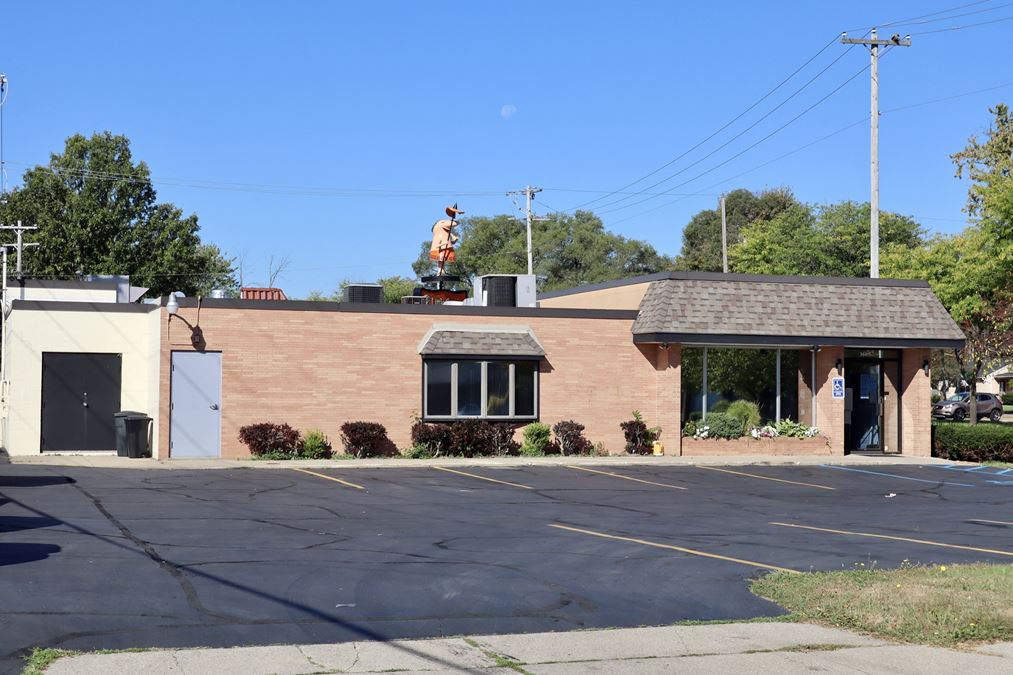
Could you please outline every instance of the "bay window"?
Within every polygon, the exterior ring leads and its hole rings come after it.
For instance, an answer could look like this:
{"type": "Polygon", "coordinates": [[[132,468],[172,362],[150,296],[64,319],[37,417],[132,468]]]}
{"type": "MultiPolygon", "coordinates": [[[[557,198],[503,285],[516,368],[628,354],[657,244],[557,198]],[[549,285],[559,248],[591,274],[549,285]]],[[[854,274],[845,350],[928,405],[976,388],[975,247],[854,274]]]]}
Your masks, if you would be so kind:
{"type": "Polygon", "coordinates": [[[425,359],[423,363],[423,418],[429,420],[448,420],[462,418],[501,419],[538,419],[538,360],[425,359]]]}

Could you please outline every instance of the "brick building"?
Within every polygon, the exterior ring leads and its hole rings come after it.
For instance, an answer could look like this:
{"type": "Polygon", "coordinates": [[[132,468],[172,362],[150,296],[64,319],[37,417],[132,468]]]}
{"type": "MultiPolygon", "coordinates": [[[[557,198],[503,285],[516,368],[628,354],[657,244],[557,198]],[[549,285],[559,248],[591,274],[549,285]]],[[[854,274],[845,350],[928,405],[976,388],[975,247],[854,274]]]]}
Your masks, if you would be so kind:
{"type": "Polygon", "coordinates": [[[102,449],[110,447],[54,447],[44,436],[48,416],[81,418],[74,377],[59,377],[57,354],[77,353],[78,369],[103,356],[123,355],[115,407],[133,407],[155,418],[152,443],[156,457],[244,457],[248,453],[237,437],[240,426],[263,421],[286,422],[299,429],[319,428],[336,442],[342,422],[357,420],[381,422],[398,448],[407,447],[413,418],[442,422],[469,417],[516,422],[575,420],[585,425],[587,438],[618,454],[625,445],[619,425],[638,410],[650,426],[659,426],[668,454],[841,454],[851,451],[930,454],[930,349],[960,347],[964,338],[924,281],[743,276],[700,273],[664,273],[540,295],[537,306],[419,305],[179,298],[171,314],[165,305],[15,301],[9,322],[8,385],[3,404],[3,444],[11,454],[102,449]],[[756,402],[764,422],[789,419],[820,428],[816,437],[724,440],[680,437],[686,421],[700,422],[739,399],[756,402]],[[71,416],[42,403],[48,398],[74,412],[71,416]],[[53,338],[86,334],[88,339],[53,338]]]}

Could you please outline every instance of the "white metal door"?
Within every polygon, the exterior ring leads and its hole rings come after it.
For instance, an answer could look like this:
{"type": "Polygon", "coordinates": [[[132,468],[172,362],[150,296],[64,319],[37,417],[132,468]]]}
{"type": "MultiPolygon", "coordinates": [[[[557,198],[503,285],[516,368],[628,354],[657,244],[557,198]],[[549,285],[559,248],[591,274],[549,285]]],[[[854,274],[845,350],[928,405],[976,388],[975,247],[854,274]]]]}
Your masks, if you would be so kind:
{"type": "Polygon", "coordinates": [[[173,352],[171,359],[170,432],[170,458],[216,458],[220,456],[221,418],[221,352],[173,352]]]}

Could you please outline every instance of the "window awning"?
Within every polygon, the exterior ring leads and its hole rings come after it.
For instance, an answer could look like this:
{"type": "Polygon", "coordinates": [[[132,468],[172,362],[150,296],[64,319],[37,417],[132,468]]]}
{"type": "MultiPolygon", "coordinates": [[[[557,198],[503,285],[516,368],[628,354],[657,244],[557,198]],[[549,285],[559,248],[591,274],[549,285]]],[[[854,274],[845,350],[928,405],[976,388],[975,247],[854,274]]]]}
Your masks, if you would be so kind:
{"type": "Polygon", "coordinates": [[[747,276],[731,274],[657,281],[652,282],[643,299],[633,329],[635,343],[675,343],[705,345],[833,345],[886,348],[901,347],[961,348],[965,340],[964,335],[925,282],[884,279],[855,279],[747,276]]]}
{"type": "Polygon", "coordinates": [[[418,351],[424,357],[493,357],[531,359],[539,359],[545,356],[544,350],[528,326],[441,326],[437,325],[430,329],[419,345],[418,351]]]}

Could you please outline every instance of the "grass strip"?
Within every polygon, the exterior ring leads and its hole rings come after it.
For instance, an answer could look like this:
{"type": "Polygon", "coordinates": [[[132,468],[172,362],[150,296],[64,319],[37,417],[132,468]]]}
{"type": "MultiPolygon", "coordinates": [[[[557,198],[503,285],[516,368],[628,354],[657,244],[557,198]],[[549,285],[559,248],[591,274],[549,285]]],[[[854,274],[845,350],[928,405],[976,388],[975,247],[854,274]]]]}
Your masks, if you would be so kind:
{"type": "Polygon", "coordinates": [[[52,663],[61,658],[78,654],[79,652],[67,650],[50,648],[35,648],[26,659],[26,664],[21,675],[43,675],[45,671],[52,663]]]}
{"type": "Polygon", "coordinates": [[[816,572],[800,574],[773,573],[754,581],[751,588],[754,594],[772,601],[790,611],[794,621],[811,622],[859,631],[895,641],[936,646],[957,646],[973,643],[1013,640],[1013,565],[962,564],[958,565],[909,566],[889,570],[816,572]]]}

